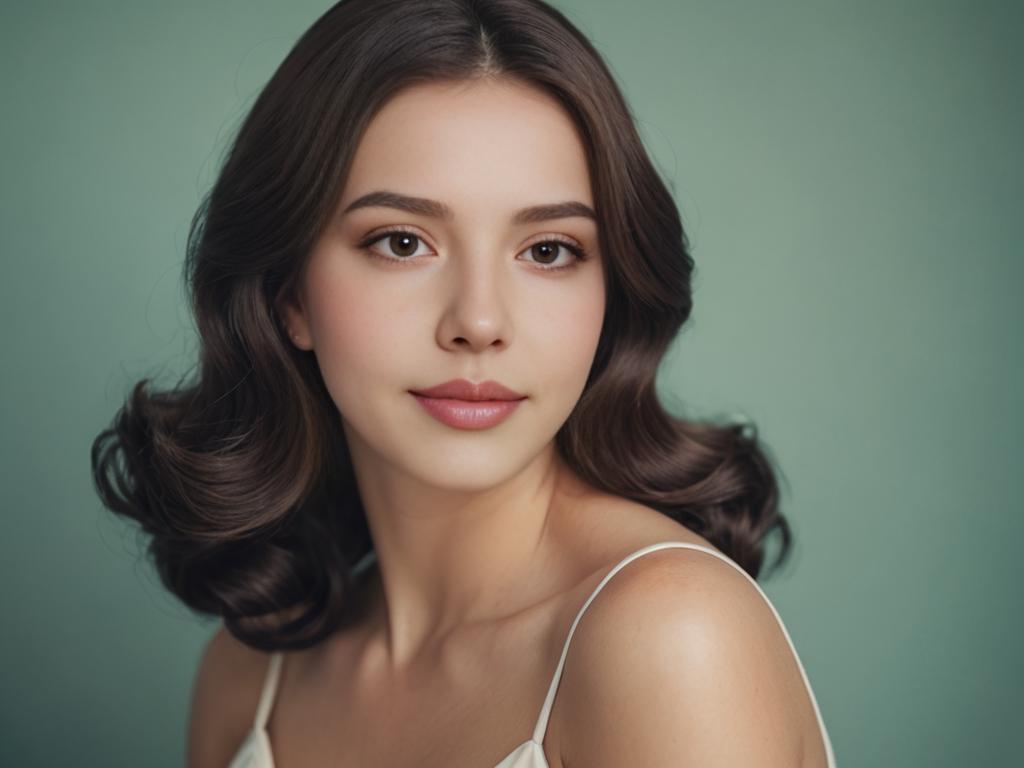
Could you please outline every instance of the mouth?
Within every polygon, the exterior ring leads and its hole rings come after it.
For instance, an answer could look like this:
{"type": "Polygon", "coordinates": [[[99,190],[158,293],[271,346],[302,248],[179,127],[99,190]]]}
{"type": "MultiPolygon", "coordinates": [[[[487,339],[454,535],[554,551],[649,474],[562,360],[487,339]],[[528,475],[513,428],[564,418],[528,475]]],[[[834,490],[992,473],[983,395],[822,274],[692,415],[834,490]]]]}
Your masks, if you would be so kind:
{"type": "Polygon", "coordinates": [[[510,400],[467,400],[426,396],[415,392],[411,392],[426,412],[438,421],[450,427],[467,430],[476,430],[485,429],[498,425],[510,416],[526,398],[510,400]]]}
{"type": "Polygon", "coordinates": [[[516,401],[524,399],[526,396],[496,381],[488,380],[477,384],[466,379],[455,379],[424,389],[410,390],[411,393],[417,396],[436,399],[453,400],[468,402],[477,402],[516,401]]]}

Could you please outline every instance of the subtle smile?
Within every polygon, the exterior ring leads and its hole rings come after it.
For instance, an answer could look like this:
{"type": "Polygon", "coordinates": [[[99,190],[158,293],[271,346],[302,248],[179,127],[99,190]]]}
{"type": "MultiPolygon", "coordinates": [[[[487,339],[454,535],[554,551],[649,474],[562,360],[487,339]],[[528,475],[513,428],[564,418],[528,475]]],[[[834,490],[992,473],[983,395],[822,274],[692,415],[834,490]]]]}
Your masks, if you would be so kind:
{"type": "Polygon", "coordinates": [[[495,381],[485,381],[477,384],[465,379],[456,379],[425,389],[409,391],[432,417],[447,425],[462,429],[485,429],[501,423],[516,409],[526,396],[495,381]]]}

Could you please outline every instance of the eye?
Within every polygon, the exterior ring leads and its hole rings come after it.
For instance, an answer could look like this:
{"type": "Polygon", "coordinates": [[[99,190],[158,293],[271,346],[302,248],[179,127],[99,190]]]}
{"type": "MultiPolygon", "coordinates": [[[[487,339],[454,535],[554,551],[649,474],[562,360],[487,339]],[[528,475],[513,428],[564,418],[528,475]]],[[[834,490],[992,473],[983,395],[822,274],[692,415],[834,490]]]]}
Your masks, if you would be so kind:
{"type": "Polygon", "coordinates": [[[541,259],[538,263],[543,264],[543,271],[557,271],[574,268],[587,258],[586,252],[582,245],[561,236],[547,236],[546,239],[538,241],[529,246],[524,252],[541,259]],[[572,254],[570,262],[561,266],[553,267],[547,265],[558,258],[560,249],[572,254]]]}
{"type": "MultiPolygon", "coordinates": [[[[558,235],[550,235],[531,244],[522,252],[530,255],[536,259],[535,263],[541,265],[540,271],[559,271],[576,267],[579,263],[586,260],[587,256],[585,248],[575,241],[558,235]],[[560,251],[572,254],[569,263],[558,266],[547,266],[558,259],[560,251]]],[[[406,229],[394,229],[372,234],[359,243],[358,247],[372,257],[391,262],[413,261],[417,254],[416,243],[422,243],[422,238],[416,233],[406,229]],[[393,254],[380,253],[372,247],[383,241],[393,254]]]]}
{"type": "Polygon", "coordinates": [[[373,257],[390,261],[404,261],[411,260],[416,254],[415,244],[422,239],[414,233],[406,230],[395,229],[383,232],[374,233],[359,243],[358,247],[373,257]],[[392,256],[378,254],[371,246],[385,240],[386,245],[394,250],[392,256]]]}

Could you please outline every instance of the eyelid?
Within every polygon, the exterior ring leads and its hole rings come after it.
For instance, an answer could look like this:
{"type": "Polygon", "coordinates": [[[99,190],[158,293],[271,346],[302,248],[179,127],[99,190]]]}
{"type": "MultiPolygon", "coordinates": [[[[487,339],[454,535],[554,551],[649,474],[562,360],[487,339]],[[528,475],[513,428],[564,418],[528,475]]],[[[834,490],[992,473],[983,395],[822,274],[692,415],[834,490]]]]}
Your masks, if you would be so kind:
{"type": "MultiPolygon", "coordinates": [[[[431,240],[420,229],[413,225],[403,225],[389,225],[370,232],[359,241],[369,244],[387,235],[404,232],[413,234],[425,241],[431,240]]],[[[530,240],[523,248],[528,248],[535,244],[542,242],[548,242],[553,240],[577,247],[581,250],[586,250],[584,244],[577,239],[570,236],[552,232],[541,234],[530,240]]]]}
{"type": "MultiPolygon", "coordinates": [[[[557,273],[577,268],[591,257],[588,248],[575,238],[559,233],[539,234],[516,254],[525,252],[538,243],[555,243],[572,255],[571,263],[561,266],[551,266],[540,264],[534,269],[543,273],[557,273]]],[[[389,225],[377,230],[373,230],[359,241],[357,247],[368,254],[372,258],[402,266],[419,260],[414,258],[400,259],[375,253],[371,246],[390,235],[399,234],[408,234],[425,244],[428,238],[420,233],[419,228],[409,225],[389,225]]]]}
{"type": "Polygon", "coordinates": [[[368,233],[361,241],[363,242],[372,241],[372,239],[378,239],[386,235],[398,232],[407,232],[415,234],[425,240],[430,239],[425,235],[415,225],[390,225],[379,228],[368,233]]]}

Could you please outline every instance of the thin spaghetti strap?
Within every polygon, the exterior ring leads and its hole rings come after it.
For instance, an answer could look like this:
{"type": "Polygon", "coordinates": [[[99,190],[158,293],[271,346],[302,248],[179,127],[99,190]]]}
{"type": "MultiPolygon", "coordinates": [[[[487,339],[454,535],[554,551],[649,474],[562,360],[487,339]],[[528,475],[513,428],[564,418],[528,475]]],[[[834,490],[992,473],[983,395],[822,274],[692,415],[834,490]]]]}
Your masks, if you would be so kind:
{"type": "Polygon", "coordinates": [[[557,666],[545,698],[541,711],[534,729],[532,740],[538,743],[542,743],[547,727],[554,700],[561,677],[571,640],[579,622],[588,607],[608,581],[620,570],[631,561],[645,554],[660,549],[675,546],[687,546],[680,542],[663,542],[644,547],[630,554],[613,567],[603,578],[579,610],[570,628],[557,666]]]}
{"type": "Polygon", "coordinates": [[[275,699],[283,656],[282,652],[278,651],[271,654],[258,705],[254,723],[254,729],[259,730],[265,729],[266,723],[275,699]]]}
{"type": "Polygon", "coordinates": [[[768,604],[780,626],[794,656],[811,700],[825,746],[829,767],[835,766],[835,760],[832,746],[817,701],[805,670],[786,627],[776,609],[755,579],[732,560],[717,550],[701,545],[686,542],[668,541],[646,546],[630,554],[613,567],[597,586],[578,612],[571,626],[534,730],[532,740],[540,744],[543,740],[572,637],[581,618],[588,607],[608,581],[620,570],[631,561],[649,553],[667,548],[687,548],[705,552],[719,558],[734,567],[750,581],[768,604]]]}

